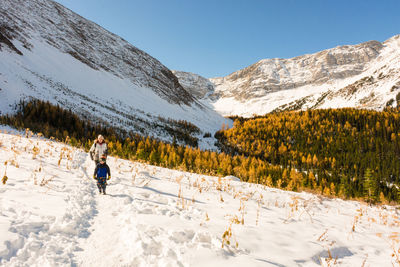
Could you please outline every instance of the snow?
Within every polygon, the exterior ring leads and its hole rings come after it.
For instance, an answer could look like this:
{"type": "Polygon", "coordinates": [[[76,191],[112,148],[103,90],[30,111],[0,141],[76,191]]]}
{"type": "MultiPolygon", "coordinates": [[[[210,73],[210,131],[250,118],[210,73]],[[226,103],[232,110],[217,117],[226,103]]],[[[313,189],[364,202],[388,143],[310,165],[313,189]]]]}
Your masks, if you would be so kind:
{"type": "Polygon", "coordinates": [[[233,176],[225,176],[224,179],[227,180],[236,181],[240,181],[240,178],[233,176]]]}
{"type": "Polygon", "coordinates": [[[399,246],[400,221],[396,209],[390,206],[370,206],[358,202],[324,198],[307,193],[294,193],[238,181],[233,177],[214,177],[177,171],[109,157],[108,162],[113,173],[107,189],[108,195],[98,195],[95,181],[91,178],[94,165],[83,151],[66,145],[34,136],[27,138],[15,133],[4,133],[0,134],[0,173],[4,173],[7,160],[7,185],[0,185],[0,265],[6,266],[219,266],[223,264],[234,266],[316,266],[333,264],[335,257],[339,266],[361,266],[365,260],[365,266],[391,266],[395,262],[391,255],[399,246]],[[224,232],[231,226],[230,244],[222,245],[224,232]]]}

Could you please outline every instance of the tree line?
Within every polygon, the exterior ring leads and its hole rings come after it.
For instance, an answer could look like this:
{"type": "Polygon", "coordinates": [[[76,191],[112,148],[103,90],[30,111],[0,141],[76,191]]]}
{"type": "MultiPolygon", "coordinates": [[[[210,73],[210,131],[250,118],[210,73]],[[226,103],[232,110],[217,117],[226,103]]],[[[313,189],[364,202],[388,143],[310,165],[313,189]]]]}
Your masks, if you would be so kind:
{"type": "MultiPolygon", "coordinates": [[[[89,121],[84,120],[71,111],[50,103],[39,100],[33,100],[28,102],[21,102],[16,113],[12,115],[0,116],[0,123],[9,125],[19,129],[24,129],[28,128],[48,138],[52,137],[60,141],[69,140],[70,144],[88,150],[98,134],[103,134],[107,140],[110,154],[121,158],[140,161],[164,167],[210,175],[234,175],[246,181],[266,184],[268,179],[272,181],[273,177],[281,177],[283,171],[280,166],[270,164],[256,157],[240,155],[232,156],[228,154],[211,151],[203,151],[196,147],[179,145],[174,142],[172,144],[150,137],[144,137],[134,133],[111,127],[105,124],[93,124],[89,121]]],[[[192,132],[198,131],[192,125],[179,121],[192,132]]]]}
{"type": "Polygon", "coordinates": [[[17,114],[0,116],[0,123],[10,125],[18,129],[30,128],[33,132],[40,132],[47,138],[53,137],[59,140],[69,140],[70,144],[88,150],[98,134],[103,134],[107,139],[111,155],[126,159],[144,162],[159,166],[186,171],[218,176],[233,175],[239,177],[242,181],[256,183],[293,191],[305,190],[329,196],[336,196],[344,198],[363,199],[373,202],[391,202],[400,200],[400,195],[397,186],[399,182],[400,131],[400,117],[397,111],[386,111],[382,112],[352,109],[335,109],[277,113],[251,119],[235,118],[234,127],[230,129],[223,129],[215,134],[220,152],[201,150],[195,147],[172,144],[150,137],[144,137],[134,133],[110,127],[105,124],[94,124],[79,117],[71,111],[45,101],[33,100],[29,102],[21,102],[17,114]]]}

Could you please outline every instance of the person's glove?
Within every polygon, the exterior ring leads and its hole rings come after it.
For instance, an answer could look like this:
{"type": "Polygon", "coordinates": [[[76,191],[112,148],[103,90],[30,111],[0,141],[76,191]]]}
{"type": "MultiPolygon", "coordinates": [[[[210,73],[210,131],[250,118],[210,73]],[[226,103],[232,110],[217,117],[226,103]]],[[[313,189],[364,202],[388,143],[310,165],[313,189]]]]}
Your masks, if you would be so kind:
{"type": "Polygon", "coordinates": [[[110,176],[106,179],[109,180],[111,179],[111,176],[110,176]]]}
{"type": "Polygon", "coordinates": [[[96,179],[96,177],[97,176],[93,175],[93,179],[96,179]]]}

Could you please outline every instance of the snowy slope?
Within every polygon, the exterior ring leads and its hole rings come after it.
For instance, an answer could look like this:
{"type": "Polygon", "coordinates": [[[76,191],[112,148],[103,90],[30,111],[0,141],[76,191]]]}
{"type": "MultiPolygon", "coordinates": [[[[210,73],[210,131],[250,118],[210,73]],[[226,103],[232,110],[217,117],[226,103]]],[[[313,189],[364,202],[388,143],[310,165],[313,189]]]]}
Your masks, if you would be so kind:
{"type": "Polygon", "coordinates": [[[205,93],[204,83],[198,83],[199,78],[195,76],[191,77],[188,72],[183,75],[177,75],[181,84],[188,90],[195,91],[194,86],[200,92],[204,102],[208,102],[209,106],[225,116],[234,115],[249,117],[255,114],[260,115],[276,110],[295,110],[311,108],[336,108],[345,107],[368,108],[381,110],[387,105],[388,101],[392,101],[392,106],[396,105],[396,96],[400,91],[400,34],[382,43],[375,41],[371,41],[356,45],[345,45],[322,51],[314,54],[304,55],[289,59],[264,59],[248,67],[224,77],[208,79],[215,85],[205,93]]]}
{"type": "Polygon", "coordinates": [[[391,266],[395,261],[391,254],[399,248],[400,221],[396,209],[389,207],[372,207],[356,202],[322,198],[306,193],[293,193],[236,181],[233,177],[218,178],[170,170],[113,158],[107,159],[113,173],[107,189],[108,195],[98,195],[92,175],[93,164],[84,152],[55,142],[35,137],[27,138],[16,135],[0,133],[0,171],[8,176],[7,184],[0,187],[0,265],[5,266],[218,266],[224,264],[231,266],[321,266],[332,266],[336,258],[339,266],[391,266]],[[222,248],[224,232],[227,243],[222,248]]]}
{"type": "MultiPolygon", "coordinates": [[[[193,97],[184,90],[170,70],[163,66],[159,61],[125,41],[121,38],[107,31],[96,24],[85,19],[59,4],[51,0],[32,0],[28,1],[18,0],[5,0],[0,3],[1,24],[1,33],[4,39],[21,42],[25,48],[32,49],[36,46],[31,40],[39,40],[46,43],[71,56],[92,68],[98,70],[103,70],[122,78],[126,78],[139,87],[149,88],[165,99],[173,103],[188,105],[194,101],[193,97]]],[[[16,54],[24,54],[18,47],[16,54]]]]}
{"type": "Polygon", "coordinates": [[[214,132],[220,129],[222,124],[230,122],[211,109],[203,105],[182,87],[171,71],[154,58],[133,46],[121,38],[107,31],[96,24],[85,19],[51,0],[1,0],[0,5],[0,114],[13,112],[15,104],[21,99],[38,98],[69,108],[80,115],[93,121],[102,120],[126,130],[157,137],[171,141],[172,137],[167,134],[164,128],[167,118],[189,121],[199,127],[204,132],[214,132]]]}

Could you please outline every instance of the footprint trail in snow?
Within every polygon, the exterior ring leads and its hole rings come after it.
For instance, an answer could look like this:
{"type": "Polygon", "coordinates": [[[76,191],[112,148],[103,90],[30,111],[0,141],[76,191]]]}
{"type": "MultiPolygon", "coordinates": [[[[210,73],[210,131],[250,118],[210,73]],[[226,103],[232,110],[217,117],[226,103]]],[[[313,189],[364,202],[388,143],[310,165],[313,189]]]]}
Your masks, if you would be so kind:
{"type": "Polygon", "coordinates": [[[9,178],[6,185],[0,185],[0,266],[220,266],[224,264],[231,266],[331,266],[334,260],[342,266],[386,266],[392,266],[397,260],[391,255],[400,248],[400,221],[397,210],[393,207],[373,207],[357,202],[323,198],[307,193],[293,193],[237,181],[231,177],[220,178],[182,172],[109,157],[108,162],[112,172],[112,177],[107,188],[108,195],[97,194],[96,180],[91,179],[94,165],[83,151],[52,141],[35,137],[27,138],[12,134],[0,133],[0,173],[5,173],[9,178]]]}

